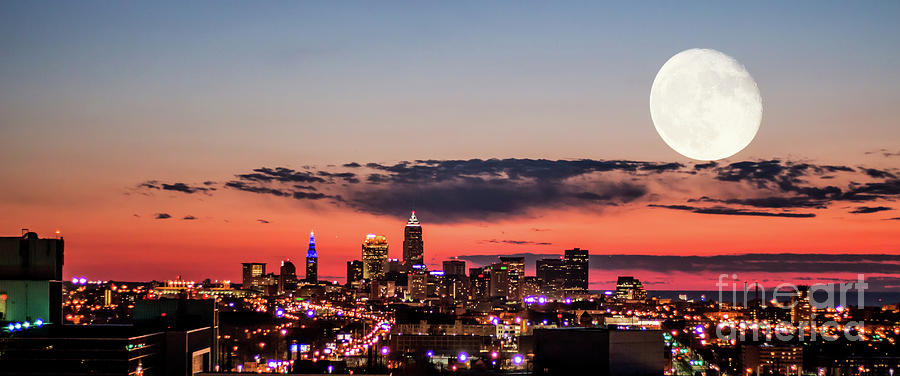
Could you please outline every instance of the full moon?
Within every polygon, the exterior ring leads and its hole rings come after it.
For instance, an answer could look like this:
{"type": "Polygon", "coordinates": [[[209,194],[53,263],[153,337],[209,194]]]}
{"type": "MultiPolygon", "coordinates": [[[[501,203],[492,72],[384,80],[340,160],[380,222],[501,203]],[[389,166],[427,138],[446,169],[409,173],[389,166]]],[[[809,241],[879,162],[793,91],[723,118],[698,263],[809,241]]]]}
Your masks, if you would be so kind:
{"type": "Polygon", "coordinates": [[[744,149],[754,138],[759,128],[762,116],[762,102],[758,86],[743,65],[730,56],[712,49],[689,49],[674,55],[660,69],[653,82],[650,95],[650,109],[652,121],[661,138],[675,151],[689,158],[706,161],[727,158],[744,149]]]}

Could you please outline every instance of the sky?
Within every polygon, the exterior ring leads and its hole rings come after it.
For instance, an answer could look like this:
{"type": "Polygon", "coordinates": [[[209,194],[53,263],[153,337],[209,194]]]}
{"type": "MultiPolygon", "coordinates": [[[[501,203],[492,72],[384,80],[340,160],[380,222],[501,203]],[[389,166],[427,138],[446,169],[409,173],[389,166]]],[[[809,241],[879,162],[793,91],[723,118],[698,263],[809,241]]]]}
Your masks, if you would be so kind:
{"type": "MultiPolygon", "coordinates": [[[[757,2],[749,4],[647,2],[642,4],[431,2],[155,2],[149,3],[4,1],[0,8],[0,235],[17,236],[24,227],[48,237],[59,229],[66,240],[65,274],[98,279],[239,279],[239,262],[262,261],[274,268],[283,257],[298,260],[305,254],[308,232],[317,231],[321,275],[342,281],[347,260],[360,257],[360,243],[368,232],[387,235],[393,257],[400,257],[403,226],[410,210],[416,210],[424,229],[426,260],[436,269],[444,258],[522,253],[555,254],[578,246],[596,255],[704,256],[793,252],[815,260],[819,254],[884,255],[866,271],[876,278],[900,279],[900,207],[896,203],[900,190],[900,31],[898,2],[757,2]],[[656,133],[648,109],[649,90],[656,72],[672,55],[689,48],[714,48],[740,61],[757,81],[763,100],[763,119],[757,136],[745,150],[712,166],[692,161],[671,150],[656,133]]],[[[609,288],[610,274],[629,273],[672,288],[715,289],[715,271],[677,275],[656,268],[604,270],[598,261],[592,275],[592,288],[609,288]]],[[[853,278],[856,272],[750,271],[756,279],[853,278]]]]}

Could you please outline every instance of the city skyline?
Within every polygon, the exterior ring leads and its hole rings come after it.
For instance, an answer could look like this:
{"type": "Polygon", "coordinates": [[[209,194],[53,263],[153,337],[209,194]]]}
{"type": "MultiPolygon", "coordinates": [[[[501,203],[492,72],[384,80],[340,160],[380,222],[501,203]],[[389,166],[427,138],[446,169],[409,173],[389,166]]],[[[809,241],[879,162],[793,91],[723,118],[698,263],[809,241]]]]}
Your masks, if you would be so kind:
{"type": "Polygon", "coordinates": [[[431,2],[169,0],[48,2],[0,0],[0,330],[0,373],[22,375],[224,376],[258,374],[324,375],[533,376],[893,376],[900,371],[900,27],[900,1],[624,2],[431,2]]]}
{"type": "MultiPolygon", "coordinates": [[[[413,209],[426,225],[425,263],[436,269],[449,256],[552,254],[579,247],[596,254],[702,257],[763,253],[897,255],[900,142],[897,52],[897,4],[779,4],[777,12],[762,4],[604,5],[587,3],[554,8],[544,4],[453,6],[446,4],[387,5],[372,12],[337,4],[246,5],[233,3],[183,8],[172,3],[63,5],[54,7],[14,2],[1,4],[0,43],[9,54],[0,64],[1,159],[0,234],[16,235],[23,227],[47,237],[59,229],[69,244],[65,276],[86,275],[100,279],[235,278],[248,253],[274,265],[282,259],[302,260],[309,228],[320,233],[319,275],[343,277],[346,260],[354,259],[365,233],[384,234],[393,245],[390,257],[402,259],[402,223],[413,209]],[[742,62],[758,83],[765,106],[758,134],[746,149],[714,165],[692,161],[669,149],[656,133],[646,105],[655,72],[676,52],[696,47],[718,49],[742,62]]],[[[645,283],[697,289],[712,285],[714,275],[675,275],[649,269],[645,283]]],[[[868,270],[881,277],[897,277],[892,260],[868,270]]],[[[803,274],[773,273],[771,280],[795,280],[803,274]]],[[[592,275],[592,281],[614,282],[612,273],[592,275]]],[[[823,271],[815,277],[850,279],[823,271]]],[[[623,274],[642,274],[641,270],[619,270],[623,274]]]]}

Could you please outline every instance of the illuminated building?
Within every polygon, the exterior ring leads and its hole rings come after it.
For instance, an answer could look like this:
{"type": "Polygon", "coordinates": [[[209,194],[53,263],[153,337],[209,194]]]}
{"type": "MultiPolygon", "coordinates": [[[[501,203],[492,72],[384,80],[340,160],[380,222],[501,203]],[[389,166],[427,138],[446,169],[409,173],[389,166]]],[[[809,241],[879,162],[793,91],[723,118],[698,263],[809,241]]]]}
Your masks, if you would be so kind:
{"type": "Polygon", "coordinates": [[[509,279],[507,298],[511,300],[515,300],[517,301],[522,299],[523,284],[525,275],[525,270],[524,257],[518,256],[500,256],[500,261],[509,267],[508,279],[509,279]]]}
{"type": "Polygon", "coordinates": [[[535,276],[527,276],[523,278],[522,289],[522,296],[532,296],[539,295],[541,292],[540,287],[540,283],[539,279],[535,276]]]}
{"type": "Polygon", "coordinates": [[[489,271],[489,282],[488,289],[490,297],[502,297],[510,299],[510,268],[508,264],[501,262],[492,264],[488,267],[489,271]]]}
{"type": "Polygon", "coordinates": [[[384,264],[388,256],[388,244],[385,236],[368,234],[362,245],[363,278],[368,279],[374,279],[383,277],[385,275],[384,264]]]}
{"type": "Polygon", "coordinates": [[[62,276],[64,243],[62,238],[56,239],[41,239],[35,232],[26,232],[20,237],[0,237],[0,298],[0,317],[5,321],[25,322],[40,319],[45,322],[57,324],[62,322],[62,276]]]}
{"type": "Polygon", "coordinates": [[[489,289],[489,274],[490,276],[489,268],[470,268],[469,272],[470,288],[471,297],[475,300],[482,299],[488,297],[489,289]]]}
{"type": "Polygon", "coordinates": [[[346,282],[348,285],[363,279],[363,262],[358,260],[347,261],[347,267],[346,282]]]}
{"type": "Polygon", "coordinates": [[[420,273],[414,273],[408,276],[408,282],[410,298],[413,300],[424,300],[428,295],[428,275],[425,273],[418,272],[420,273]]]}
{"type": "Polygon", "coordinates": [[[741,352],[742,368],[749,369],[756,374],[798,374],[799,368],[802,368],[803,362],[803,347],[798,345],[765,343],[757,345],[742,345],[741,352]]]}
{"type": "Polygon", "coordinates": [[[647,293],[639,279],[629,276],[618,276],[615,295],[617,299],[630,300],[637,300],[641,301],[647,299],[647,293]]]}
{"type": "Polygon", "coordinates": [[[305,279],[307,283],[312,283],[314,284],[318,282],[317,273],[317,269],[318,259],[315,244],[314,232],[310,232],[309,246],[306,257],[306,272],[305,279]]]}
{"type": "Polygon", "coordinates": [[[575,248],[570,250],[565,250],[563,260],[566,271],[566,275],[564,288],[567,293],[584,293],[588,291],[589,281],[589,254],[588,250],[583,250],[579,248],[575,248]]]}
{"type": "Polygon", "coordinates": [[[540,259],[536,261],[536,274],[540,287],[541,293],[550,297],[561,297],[566,279],[566,271],[564,263],[562,259],[540,259]]]}
{"type": "Polygon", "coordinates": [[[415,211],[413,211],[404,229],[403,252],[403,263],[406,269],[411,270],[413,265],[423,265],[424,263],[423,255],[424,251],[424,246],[422,234],[422,228],[419,221],[415,215],[415,211]]]}
{"type": "Polygon", "coordinates": [[[266,273],[266,263],[242,263],[242,289],[261,291],[264,289],[264,276],[266,273]]]}
{"type": "Polygon", "coordinates": [[[466,301],[469,296],[469,290],[467,282],[467,278],[463,275],[446,275],[445,273],[444,280],[446,295],[451,298],[454,303],[462,303],[466,301]]]}
{"type": "Polygon", "coordinates": [[[296,269],[295,265],[291,262],[287,260],[283,260],[281,263],[279,278],[279,293],[292,292],[296,290],[298,283],[296,273],[296,269]]]}
{"type": "Polygon", "coordinates": [[[465,261],[461,260],[448,260],[442,262],[442,268],[446,276],[456,275],[457,276],[465,276],[466,271],[465,267],[466,265],[465,261]]]}
{"type": "Polygon", "coordinates": [[[809,291],[809,286],[797,286],[797,292],[791,299],[791,322],[796,324],[801,322],[810,323],[813,317],[813,309],[810,302],[809,291]]]}

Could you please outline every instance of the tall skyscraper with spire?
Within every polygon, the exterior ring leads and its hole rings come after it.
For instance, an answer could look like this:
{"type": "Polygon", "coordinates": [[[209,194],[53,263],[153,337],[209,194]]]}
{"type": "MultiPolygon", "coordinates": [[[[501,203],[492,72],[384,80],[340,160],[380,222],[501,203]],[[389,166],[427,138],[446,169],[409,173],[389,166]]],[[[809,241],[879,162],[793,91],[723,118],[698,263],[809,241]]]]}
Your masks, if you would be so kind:
{"type": "Polygon", "coordinates": [[[412,269],[413,265],[423,265],[424,263],[423,250],[424,246],[422,234],[422,228],[415,214],[413,210],[404,230],[403,253],[403,260],[405,268],[408,270],[412,269]]]}
{"type": "Polygon", "coordinates": [[[317,267],[318,259],[315,244],[314,232],[311,232],[310,235],[309,246],[308,251],[306,257],[306,276],[305,280],[309,283],[317,283],[317,267]]]}

